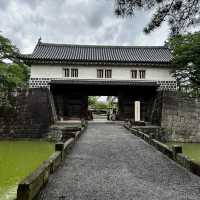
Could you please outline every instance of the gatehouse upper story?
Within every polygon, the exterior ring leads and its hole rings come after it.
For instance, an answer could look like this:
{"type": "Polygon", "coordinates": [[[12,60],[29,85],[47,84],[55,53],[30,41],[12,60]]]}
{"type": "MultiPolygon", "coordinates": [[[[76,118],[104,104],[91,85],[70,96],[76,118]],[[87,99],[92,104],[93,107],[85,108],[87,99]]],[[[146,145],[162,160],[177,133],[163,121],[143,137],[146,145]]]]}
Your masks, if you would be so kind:
{"type": "Polygon", "coordinates": [[[164,46],[107,46],[85,45],[58,44],[48,43],[44,43],[39,40],[32,54],[22,55],[21,56],[25,63],[31,66],[30,87],[36,88],[39,87],[47,87],[50,82],[56,80],[74,80],[78,79],[84,81],[90,80],[99,81],[116,81],[149,82],[157,82],[161,89],[170,90],[176,90],[176,82],[171,73],[172,67],[171,61],[172,57],[170,50],[164,46]]]}

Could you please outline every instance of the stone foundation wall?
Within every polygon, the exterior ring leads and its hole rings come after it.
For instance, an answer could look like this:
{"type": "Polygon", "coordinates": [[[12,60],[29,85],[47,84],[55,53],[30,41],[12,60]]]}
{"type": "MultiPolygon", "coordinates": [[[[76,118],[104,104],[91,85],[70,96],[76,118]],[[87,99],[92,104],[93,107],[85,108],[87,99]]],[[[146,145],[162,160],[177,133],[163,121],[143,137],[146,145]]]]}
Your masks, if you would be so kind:
{"type": "Polygon", "coordinates": [[[200,142],[200,102],[198,99],[186,97],[182,96],[176,92],[163,92],[162,95],[162,106],[161,123],[161,127],[164,128],[165,132],[168,137],[168,140],[172,141],[189,142],[200,142]]]}
{"type": "Polygon", "coordinates": [[[15,98],[14,108],[5,107],[5,106],[0,107],[0,138],[38,138],[45,137],[48,131],[50,125],[53,121],[53,117],[50,100],[49,95],[49,90],[46,88],[31,89],[24,91],[19,92],[15,98]]]}
{"type": "Polygon", "coordinates": [[[150,118],[151,123],[154,125],[159,125],[160,127],[161,123],[162,112],[163,98],[163,91],[158,91],[156,96],[154,100],[154,102],[152,108],[152,112],[150,118]]]}

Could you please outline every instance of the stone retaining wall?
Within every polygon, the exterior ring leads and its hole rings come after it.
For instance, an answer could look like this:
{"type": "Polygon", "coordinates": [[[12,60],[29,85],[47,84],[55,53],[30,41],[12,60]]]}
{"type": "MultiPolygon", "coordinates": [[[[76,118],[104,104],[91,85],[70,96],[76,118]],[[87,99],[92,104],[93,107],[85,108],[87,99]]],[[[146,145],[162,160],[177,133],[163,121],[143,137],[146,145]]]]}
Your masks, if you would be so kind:
{"type": "Polygon", "coordinates": [[[46,88],[31,89],[18,92],[18,94],[15,98],[14,104],[14,108],[4,107],[0,107],[0,138],[40,138],[46,136],[50,125],[53,121],[53,116],[50,101],[49,94],[49,90],[46,88]]]}
{"type": "Polygon", "coordinates": [[[190,142],[200,142],[200,102],[199,100],[194,98],[184,97],[180,95],[176,92],[164,92],[162,98],[163,103],[162,104],[161,126],[164,130],[167,136],[169,141],[190,142]]]}
{"type": "Polygon", "coordinates": [[[136,130],[146,134],[159,141],[163,142],[167,142],[168,140],[164,131],[160,126],[132,126],[132,128],[136,129],[136,130]]]}

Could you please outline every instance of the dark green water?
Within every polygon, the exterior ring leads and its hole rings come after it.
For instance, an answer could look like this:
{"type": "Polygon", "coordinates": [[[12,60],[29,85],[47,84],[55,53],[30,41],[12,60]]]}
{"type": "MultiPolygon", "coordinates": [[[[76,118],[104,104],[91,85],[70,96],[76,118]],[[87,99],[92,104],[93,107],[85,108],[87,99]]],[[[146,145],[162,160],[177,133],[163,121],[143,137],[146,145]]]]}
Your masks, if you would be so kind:
{"type": "Polygon", "coordinates": [[[45,160],[51,155],[54,150],[54,144],[42,141],[0,141],[0,200],[13,200],[16,196],[17,185],[22,179],[28,175],[34,170],[45,160]]]}
{"type": "Polygon", "coordinates": [[[183,153],[189,157],[189,158],[194,160],[196,162],[200,164],[200,143],[178,143],[170,142],[166,144],[171,147],[173,144],[177,144],[181,145],[183,149],[183,153]]]}

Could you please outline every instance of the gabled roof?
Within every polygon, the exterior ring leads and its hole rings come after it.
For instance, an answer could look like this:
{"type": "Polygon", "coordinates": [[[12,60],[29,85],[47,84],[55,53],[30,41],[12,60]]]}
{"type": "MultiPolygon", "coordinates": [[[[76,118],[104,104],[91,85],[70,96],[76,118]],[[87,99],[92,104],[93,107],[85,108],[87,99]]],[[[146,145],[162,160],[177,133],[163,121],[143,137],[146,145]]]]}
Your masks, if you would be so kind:
{"type": "Polygon", "coordinates": [[[58,63],[77,62],[82,63],[86,62],[88,63],[92,62],[99,63],[127,63],[131,64],[138,63],[152,63],[167,64],[171,62],[172,56],[169,49],[164,46],[108,46],[86,45],[60,44],[44,43],[39,41],[36,46],[32,54],[24,55],[20,55],[20,58],[30,63],[58,63]]]}

